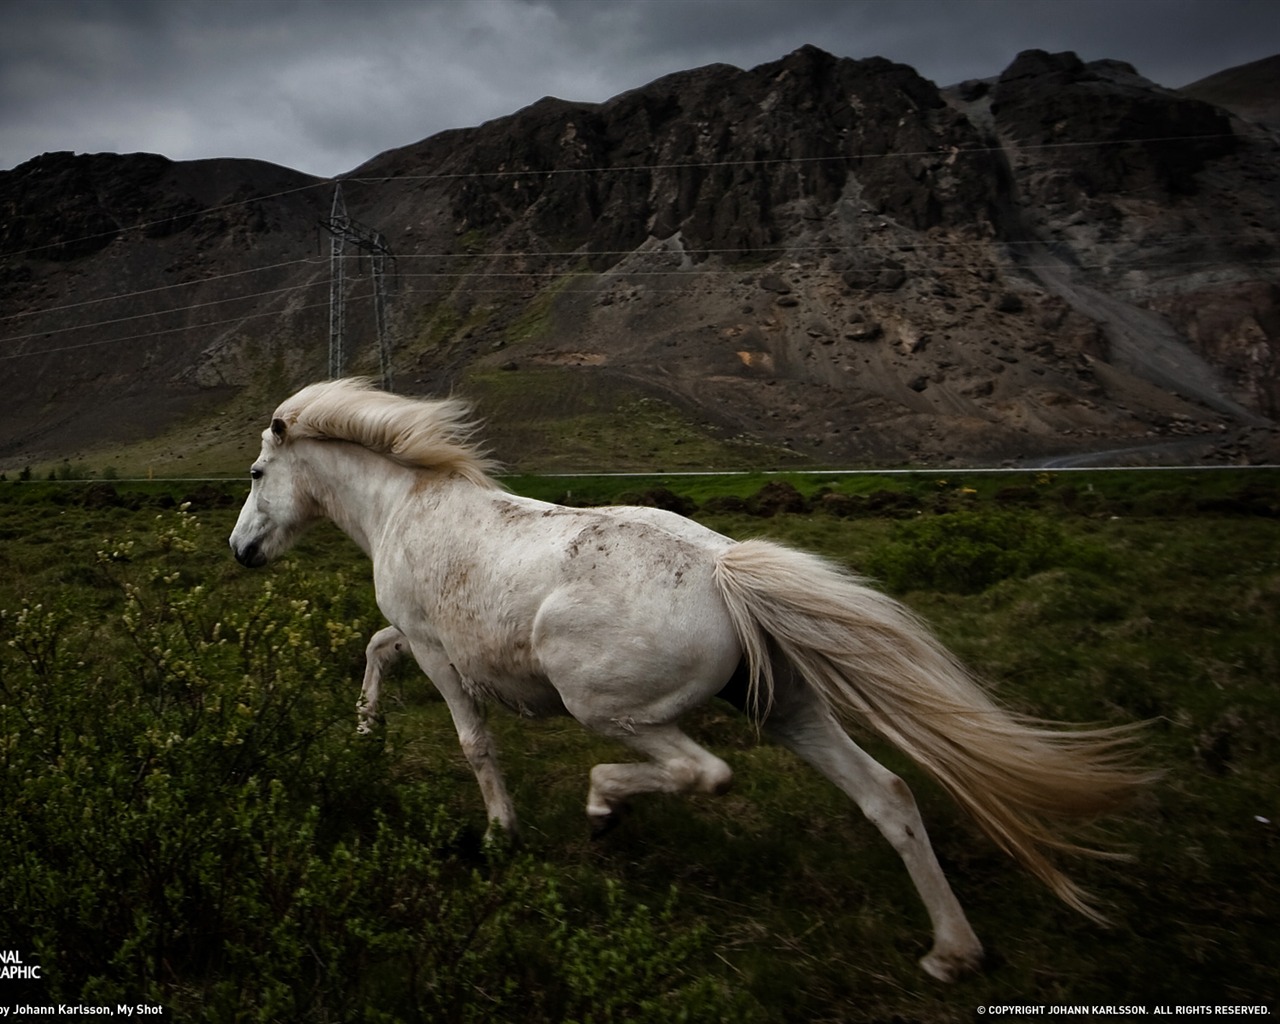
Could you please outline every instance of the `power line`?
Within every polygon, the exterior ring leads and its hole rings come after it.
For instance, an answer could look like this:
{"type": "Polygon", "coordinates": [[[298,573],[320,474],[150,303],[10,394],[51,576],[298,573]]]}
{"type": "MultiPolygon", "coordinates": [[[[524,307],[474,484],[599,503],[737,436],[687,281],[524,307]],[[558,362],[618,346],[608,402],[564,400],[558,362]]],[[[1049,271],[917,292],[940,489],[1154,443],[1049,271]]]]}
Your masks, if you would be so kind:
{"type": "MultiPolygon", "coordinates": [[[[213,321],[167,328],[70,345],[28,350],[23,352],[0,354],[0,361],[53,354],[223,326],[249,320],[286,315],[280,310],[241,314],[243,315],[213,321]]],[[[241,301],[316,287],[323,282],[311,282],[304,284],[157,312],[7,337],[0,340],[0,344],[103,327],[166,314],[179,313],[235,301],[241,301]]],[[[591,278],[600,276],[593,272],[543,272],[519,274],[402,274],[407,278],[527,278],[532,277],[561,278],[567,276],[591,278]]],[[[724,276],[740,276],[741,270],[713,270],[700,269],[696,271],[627,271],[627,278],[644,277],[660,278],[715,275],[724,276]]],[[[513,287],[471,288],[471,295],[513,295],[526,293],[527,289],[513,287]]],[[[1206,266],[1212,263],[1188,262],[1184,263],[1147,265],[1144,269],[1155,269],[1165,266],[1206,266]]],[[[294,312],[323,308],[327,304],[322,302],[295,307],[294,312]]],[[[560,294],[590,294],[596,290],[567,288],[560,294]]],[[[1268,268],[1280,266],[1276,261],[1249,265],[1268,268]]],[[[1105,269],[1105,264],[1084,265],[1079,269],[1105,269]]],[[[355,297],[376,299],[376,291],[355,297]]],[[[1037,265],[1027,265],[1022,269],[1037,269],[1037,265]]],[[[673,291],[678,289],[655,289],[673,291]]]]}
{"type": "MultiPolygon", "coordinates": [[[[0,254],[0,259],[26,256],[34,253],[101,238],[115,238],[122,234],[170,224],[175,219],[173,215],[155,220],[138,222],[128,226],[116,228],[20,250],[0,254]]],[[[314,189],[332,183],[334,179],[325,179],[308,184],[271,193],[266,193],[241,200],[214,205],[182,216],[198,217],[314,189]]]]}
{"type": "MultiPolygon", "coordinates": [[[[262,298],[317,286],[317,282],[308,282],[303,284],[294,285],[247,294],[196,303],[185,306],[131,315],[88,323],[31,332],[26,334],[8,336],[0,340],[0,343],[28,340],[33,338],[117,325],[122,323],[185,312],[230,303],[262,298]]],[[[172,330],[182,330],[195,328],[175,328],[172,330]]],[[[165,329],[156,333],[168,333],[165,329]]]]}
{"type": "Polygon", "coordinates": [[[935,149],[870,153],[850,153],[803,157],[767,157],[717,161],[691,161],[660,164],[614,165],[578,168],[533,168],[489,171],[439,172],[429,174],[356,177],[344,179],[365,184],[385,183],[397,181],[420,181],[510,177],[531,177],[578,174],[635,173],[689,169],[708,169],[749,166],[755,167],[785,164],[805,164],[831,162],[851,162],[882,159],[909,159],[931,157],[959,158],[963,156],[1015,151],[1037,151],[1120,145],[1181,142],[1237,137],[1235,132],[1196,135],[1049,143],[1025,145],[1017,144],[974,147],[939,147],[935,149]]]}
{"type": "Polygon", "coordinates": [[[73,309],[128,298],[133,298],[180,288],[209,283],[252,274],[281,269],[296,265],[318,262],[314,257],[306,257],[273,264],[199,278],[188,281],[180,282],[90,299],[77,302],[0,316],[0,322],[73,309]]]}
{"type": "MultiPolygon", "coordinates": [[[[679,169],[769,165],[862,160],[876,158],[945,157],[1002,151],[1005,147],[993,146],[869,154],[843,154],[813,157],[766,158],[731,161],[698,161],[618,167],[530,169],[346,179],[368,184],[383,184],[402,181],[584,173],[622,173],[679,169]]],[[[715,248],[684,250],[655,249],[644,255],[687,255],[689,251],[701,256],[841,252],[857,249],[873,250],[886,254],[934,249],[995,248],[1016,251],[1016,246],[1046,244],[1038,240],[1028,241],[976,240],[929,240],[913,245],[888,245],[873,243],[790,246],[715,248]]],[[[313,256],[203,278],[13,314],[0,317],[0,321],[9,321],[79,308],[298,265],[318,263],[313,256]]],[[[0,344],[108,326],[153,317],[180,313],[230,302],[254,300],[314,286],[316,282],[306,283],[151,312],[32,332],[0,339],[0,344]]],[[[585,253],[580,250],[547,252],[429,253],[403,254],[402,259],[447,259],[470,258],[480,255],[487,259],[512,258],[531,258],[535,259],[628,256],[636,253],[635,249],[622,250],[599,250],[585,253]]],[[[506,272],[502,271],[440,272],[404,275],[419,279],[465,280],[471,278],[505,279],[510,278],[565,277],[565,271],[506,272]]],[[[245,319],[279,314],[265,313],[189,327],[161,329],[153,332],[71,346],[8,354],[0,358],[8,359],[130,340],[234,322],[245,319]]],[[[357,224],[346,215],[343,202],[340,217],[331,214],[330,223],[336,225],[343,216],[360,251],[390,258],[390,249],[380,234],[357,224]]],[[[335,297],[332,281],[344,279],[343,261],[353,258],[331,245],[331,373],[334,369],[334,306],[339,308],[338,326],[342,327],[345,293],[340,287],[335,297]]],[[[1151,139],[1127,139],[1046,144],[1015,148],[1041,150],[1138,143],[1171,142],[1228,137],[1224,135],[1176,136],[1151,139]]],[[[207,208],[200,215],[302,192],[332,183],[336,184],[334,211],[338,210],[342,186],[333,179],[324,179],[310,184],[207,208]]],[[[382,268],[380,260],[375,260],[375,316],[379,321],[379,340],[385,378],[389,378],[389,342],[384,341],[386,318],[381,288],[382,268]]],[[[1079,265],[1079,269],[1150,270],[1179,266],[1210,266],[1215,260],[1079,265]]],[[[626,275],[649,277],[686,276],[690,270],[627,270],[626,275]]],[[[170,220],[166,219],[52,244],[57,245],[140,229],[170,220]]],[[[1180,242],[1234,237],[1228,234],[1165,236],[1180,242]]],[[[716,271],[702,266],[695,273],[734,275],[743,273],[738,267],[716,271]]],[[[489,294],[507,294],[525,290],[513,288],[481,289],[489,294]]],[[[967,266],[932,260],[931,265],[939,268],[967,266]]],[[[42,246],[8,255],[20,256],[52,247],[42,246]]],[[[1247,266],[1272,267],[1275,263],[1251,261],[1247,266]]],[[[1131,244],[1125,240],[1095,243],[1118,246],[1131,244]]],[[[337,361],[340,369],[342,359],[340,353],[337,361]]],[[[336,349],[341,352],[340,340],[336,349]]]]}
{"type": "MultiPolygon", "coordinates": [[[[219,305],[269,297],[321,286],[323,282],[311,281],[304,283],[161,310],[37,331],[0,338],[0,345],[43,337],[101,328],[139,320],[183,313],[219,305]]],[[[500,280],[558,279],[568,277],[594,278],[600,276],[598,272],[551,270],[547,271],[499,271],[402,273],[397,276],[408,279],[441,280],[460,282],[467,280],[500,280]]],[[[159,328],[153,331],[76,345],[37,349],[0,356],[4,359],[41,355],[200,329],[250,319],[284,314],[274,311],[197,324],[168,328],[159,328]]],[[[715,276],[739,277],[744,272],[738,268],[713,269],[702,267],[695,270],[624,270],[626,278],[688,278],[691,274],[702,277],[715,276]]],[[[1097,263],[1075,265],[1075,269],[1090,270],[1108,269],[1122,271],[1213,266],[1217,261],[1201,260],[1119,264],[1097,263]]],[[[513,287],[472,288],[472,294],[503,295],[522,294],[528,289],[513,287]]],[[[390,345],[380,341],[380,358],[384,371],[389,371],[390,345]]],[[[931,268],[962,269],[970,263],[943,263],[935,260],[930,262],[931,268]]],[[[1249,267],[1270,268],[1280,265],[1277,261],[1255,262],[1248,263],[1249,267]]],[[[1021,269],[1042,269],[1036,264],[1020,264],[1021,269]]],[[[584,294],[583,290],[567,288],[565,293],[584,294]]],[[[718,252],[757,252],[748,250],[714,250],[718,252]]],[[[580,252],[553,254],[578,257],[580,252]]],[[[309,304],[299,309],[317,309],[317,304],[309,304]]],[[[807,247],[810,251],[828,249],[832,247],[807,247]]],[[[377,303],[379,291],[369,294],[377,303]]],[[[331,365],[331,370],[341,371],[343,367],[331,365]]],[[[331,315],[334,302],[332,293],[330,299],[331,315]]],[[[385,311],[379,315],[386,324],[385,311]]]]}
{"type": "MultiPolygon", "coordinates": [[[[320,265],[320,257],[307,257],[192,280],[1,316],[0,322],[38,316],[230,279],[300,265],[320,265]]],[[[260,298],[315,286],[316,281],[126,316],[0,338],[1,343],[177,313],[225,303],[260,298]]],[[[803,246],[704,248],[693,250],[698,256],[839,253],[857,249],[884,251],[885,246],[865,244],[852,245],[833,243],[803,246]]],[[[483,271],[399,272],[400,277],[415,279],[525,278],[565,276],[566,271],[483,271]]],[[[908,253],[927,248],[958,249],[1010,248],[1045,245],[1040,241],[975,241],[936,239],[916,246],[890,247],[893,252],[908,253]]],[[[1217,261],[1204,259],[1171,261],[1073,264],[1077,269],[1157,269],[1214,265],[1217,261]]],[[[584,254],[580,249],[531,253],[527,251],[495,251],[482,254],[487,259],[516,258],[581,258],[584,254]]],[[[395,260],[473,259],[472,253],[396,253],[395,260]]],[[[1158,240],[1167,244],[1233,238],[1227,234],[1164,235],[1158,240]]],[[[626,270],[628,276],[687,276],[689,270],[626,270]]],[[[636,255],[636,249],[619,250],[591,250],[590,256],[604,257],[636,255]]],[[[743,273],[732,267],[719,270],[701,267],[697,274],[731,276],[743,273]]],[[[689,253],[685,250],[654,249],[643,256],[683,256],[689,253]]],[[[953,269],[972,265],[968,263],[949,263],[934,259],[929,262],[932,267],[953,269]]],[[[1277,265],[1272,261],[1251,261],[1249,266],[1268,267],[1277,265]]],[[[1132,242],[1118,240],[1094,245],[1127,246],[1132,242]]],[[[341,260],[362,259],[362,254],[343,255],[341,260]]]]}
{"type": "MultiPolygon", "coordinates": [[[[93,341],[47,349],[32,350],[18,353],[0,354],[0,361],[29,357],[34,357],[144,339],[195,330],[241,323],[247,320],[259,319],[282,315],[278,310],[256,313],[250,313],[221,320],[206,322],[201,324],[175,327],[121,337],[93,341]]],[[[326,303],[315,303],[302,306],[299,310],[321,308],[326,303]]]]}
{"type": "MultiPolygon", "coordinates": [[[[805,157],[769,157],[724,161],[689,161],[660,164],[611,165],[577,168],[534,168],[488,171],[476,171],[318,179],[308,184],[207,207],[184,216],[197,217],[332,185],[345,181],[371,185],[407,181],[451,180],[584,174],[629,173],[742,166],[763,166],[828,162],[852,162],[879,159],[911,159],[929,157],[956,157],[1004,152],[1010,149],[1022,152],[1138,144],[1185,142],[1255,136],[1269,142],[1269,137],[1260,132],[1216,133],[1148,138],[1130,137],[1117,139],[1051,143],[938,148],[922,150],[853,154],[834,154],[805,157]]],[[[49,249],[169,224],[174,218],[170,216],[29,248],[0,254],[0,259],[22,257],[49,249]]]]}

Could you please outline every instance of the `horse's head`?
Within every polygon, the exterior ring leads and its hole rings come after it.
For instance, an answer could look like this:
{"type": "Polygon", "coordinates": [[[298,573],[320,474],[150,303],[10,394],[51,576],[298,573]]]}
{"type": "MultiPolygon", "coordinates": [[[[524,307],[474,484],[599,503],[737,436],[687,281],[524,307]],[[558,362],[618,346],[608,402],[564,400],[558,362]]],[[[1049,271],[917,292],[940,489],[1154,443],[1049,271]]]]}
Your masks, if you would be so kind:
{"type": "Polygon", "coordinates": [[[302,485],[292,446],[287,443],[288,428],[284,420],[276,418],[264,433],[261,453],[251,468],[251,489],[230,537],[230,543],[237,561],[249,568],[261,567],[290,547],[303,528],[318,516],[317,505],[302,485]]]}

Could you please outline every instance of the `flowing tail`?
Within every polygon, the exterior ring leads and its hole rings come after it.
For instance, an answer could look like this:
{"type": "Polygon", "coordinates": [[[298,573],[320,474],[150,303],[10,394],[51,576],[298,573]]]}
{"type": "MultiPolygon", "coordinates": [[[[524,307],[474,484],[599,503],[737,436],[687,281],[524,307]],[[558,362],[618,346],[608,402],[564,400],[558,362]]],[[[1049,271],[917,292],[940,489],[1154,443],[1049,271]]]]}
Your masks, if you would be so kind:
{"type": "Polygon", "coordinates": [[[1132,767],[1128,741],[1134,727],[1064,730],[1055,723],[1020,715],[999,706],[908,609],[827,560],[764,540],[740,542],[720,556],[715,574],[748,662],[756,717],[766,719],[773,699],[773,654],[792,664],[838,718],[852,717],[878,732],[933,775],[999,845],[1048,885],[1065,903],[1094,920],[1105,921],[1087,893],[1055,867],[1046,849],[1113,858],[1117,855],[1071,841],[1062,828],[1068,821],[1094,818],[1119,807],[1134,790],[1157,776],[1132,767]]]}

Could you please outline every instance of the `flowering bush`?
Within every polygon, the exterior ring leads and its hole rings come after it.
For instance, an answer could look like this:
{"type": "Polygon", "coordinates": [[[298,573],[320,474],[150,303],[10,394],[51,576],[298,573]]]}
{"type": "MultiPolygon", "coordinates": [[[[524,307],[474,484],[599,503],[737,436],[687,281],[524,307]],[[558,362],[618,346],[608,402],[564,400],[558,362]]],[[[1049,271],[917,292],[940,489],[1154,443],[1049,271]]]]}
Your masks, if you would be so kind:
{"type": "Polygon", "coordinates": [[[367,622],[351,615],[351,590],[341,572],[307,574],[288,564],[256,578],[248,601],[197,579],[219,572],[197,517],[183,509],[159,517],[149,541],[106,541],[98,552],[95,594],[113,593],[106,613],[89,615],[68,597],[28,601],[0,615],[0,908],[4,948],[21,948],[38,965],[45,997],[103,1004],[148,1000],[187,1020],[660,1020],[719,1016],[726,1004],[717,990],[690,980],[688,963],[702,940],[612,890],[597,917],[565,914],[552,870],[529,857],[485,850],[449,819],[424,783],[391,784],[395,756],[382,741],[355,736],[354,700],[367,622]]]}

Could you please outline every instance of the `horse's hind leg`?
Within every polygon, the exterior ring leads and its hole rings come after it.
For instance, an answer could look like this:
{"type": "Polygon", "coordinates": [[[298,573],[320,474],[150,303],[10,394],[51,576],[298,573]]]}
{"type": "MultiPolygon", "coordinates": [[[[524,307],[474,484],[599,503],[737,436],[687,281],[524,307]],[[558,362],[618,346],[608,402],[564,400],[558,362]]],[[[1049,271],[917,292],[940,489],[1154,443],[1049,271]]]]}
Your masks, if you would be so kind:
{"type": "Polygon", "coordinates": [[[904,782],[858,747],[808,688],[788,695],[786,711],[766,722],[767,732],[839,786],[857,805],[899,853],[925,905],[934,930],[934,948],[919,962],[927,974],[947,982],[980,965],[983,950],[937,861],[910,790],[904,782]]]}
{"type": "Polygon", "coordinates": [[[727,791],[732,779],[732,771],[725,762],[699,745],[673,724],[644,726],[615,722],[601,723],[583,722],[593,730],[616,739],[650,758],[649,762],[622,764],[598,764],[591,770],[587,812],[597,834],[606,831],[616,822],[618,815],[632,796],[648,792],[704,792],[719,795],[727,791]]]}
{"type": "Polygon", "coordinates": [[[385,671],[408,647],[407,640],[396,627],[386,627],[373,636],[366,648],[366,665],[360,697],[357,704],[358,733],[369,734],[378,722],[381,679],[385,671]]]}

